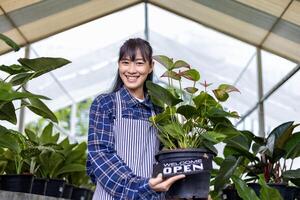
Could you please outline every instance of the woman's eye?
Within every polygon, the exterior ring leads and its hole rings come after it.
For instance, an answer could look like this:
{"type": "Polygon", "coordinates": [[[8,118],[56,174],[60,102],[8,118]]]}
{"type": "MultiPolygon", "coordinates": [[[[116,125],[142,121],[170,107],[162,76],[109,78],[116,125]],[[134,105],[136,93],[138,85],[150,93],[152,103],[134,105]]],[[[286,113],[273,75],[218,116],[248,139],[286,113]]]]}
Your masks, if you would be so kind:
{"type": "Polygon", "coordinates": [[[127,61],[122,61],[122,64],[127,65],[130,63],[127,61]]]}
{"type": "Polygon", "coordinates": [[[138,62],[135,64],[139,65],[143,65],[145,63],[143,62],[138,62]]]}

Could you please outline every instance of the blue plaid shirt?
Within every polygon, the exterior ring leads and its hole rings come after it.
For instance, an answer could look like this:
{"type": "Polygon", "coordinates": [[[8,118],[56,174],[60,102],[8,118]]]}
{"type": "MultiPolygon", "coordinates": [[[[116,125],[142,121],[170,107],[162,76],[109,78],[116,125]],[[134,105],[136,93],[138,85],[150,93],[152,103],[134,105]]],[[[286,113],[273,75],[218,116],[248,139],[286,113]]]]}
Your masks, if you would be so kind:
{"type": "MultiPolygon", "coordinates": [[[[104,187],[106,191],[116,199],[156,199],[160,194],[151,189],[148,183],[149,178],[137,176],[132,171],[116,153],[114,146],[113,127],[113,121],[116,117],[116,97],[115,93],[99,95],[93,102],[90,109],[88,141],[88,149],[87,172],[91,177],[94,182],[98,181],[104,187]]],[[[144,102],[140,102],[130,95],[129,91],[123,87],[120,90],[122,110],[122,117],[144,120],[148,120],[151,115],[151,109],[153,109],[157,112],[160,112],[153,106],[147,94],[144,102]]]]}

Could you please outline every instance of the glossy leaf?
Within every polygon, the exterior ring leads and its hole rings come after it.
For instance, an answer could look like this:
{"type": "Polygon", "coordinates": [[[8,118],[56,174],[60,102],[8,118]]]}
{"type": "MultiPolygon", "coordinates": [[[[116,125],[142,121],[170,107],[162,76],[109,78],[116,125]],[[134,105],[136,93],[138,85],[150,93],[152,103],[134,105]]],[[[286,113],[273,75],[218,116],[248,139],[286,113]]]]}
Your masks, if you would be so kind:
{"type": "Polygon", "coordinates": [[[23,84],[30,80],[30,77],[34,76],[33,75],[33,73],[22,73],[18,74],[13,77],[12,78],[9,82],[14,86],[23,84]]]}
{"type": "Polygon", "coordinates": [[[0,34],[0,40],[4,41],[6,44],[12,48],[13,48],[14,51],[18,51],[20,49],[19,45],[14,42],[13,40],[1,33],[0,34]]]}
{"type": "Polygon", "coordinates": [[[188,87],[183,89],[185,89],[185,90],[191,94],[193,94],[197,92],[199,90],[197,88],[193,87],[188,87]]]}
{"type": "Polygon", "coordinates": [[[213,90],[213,92],[215,96],[219,101],[224,102],[229,98],[229,94],[224,90],[220,89],[217,89],[213,90]]]}
{"type": "Polygon", "coordinates": [[[185,78],[190,80],[195,81],[195,82],[200,80],[200,76],[199,72],[195,69],[188,69],[190,70],[182,71],[180,72],[179,75],[185,78]]]}
{"type": "Polygon", "coordinates": [[[173,64],[172,69],[183,68],[190,68],[190,65],[184,61],[182,60],[178,60],[173,64]]]}
{"type": "Polygon", "coordinates": [[[150,96],[154,96],[155,98],[159,99],[169,106],[174,106],[181,102],[182,102],[182,100],[175,97],[166,89],[157,84],[154,83],[150,81],[147,81],[146,84],[147,89],[148,87],[148,91],[150,96]]]}
{"type": "Polygon", "coordinates": [[[295,159],[295,158],[300,157],[300,132],[296,132],[298,133],[295,133],[288,139],[283,148],[286,152],[286,156],[284,157],[288,158],[295,159]]]}
{"type": "Polygon", "coordinates": [[[187,119],[189,119],[193,117],[193,116],[198,114],[197,110],[194,106],[188,105],[183,105],[179,107],[178,107],[176,112],[182,115],[187,119]]]}
{"type": "Polygon", "coordinates": [[[241,161],[241,158],[236,159],[236,158],[232,156],[229,156],[225,158],[220,167],[219,172],[215,179],[215,183],[214,187],[215,191],[220,191],[224,188],[225,184],[229,182],[230,177],[231,178],[235,171],[241,161]]]}
{"type": "Polygon", "coordinates": [[[181,76],[175,72],[173,71],[167,71],[160,77],[167,77],[171,78],[175,80],[180,80],[181,78],[181,76]]]}
{"type": "Polygon", "coordinates": [[[51,120],[52,121],[58,123],[58,121],[55,115],[42,101],[37,98],[28,98],[30,102],[30,104],[26,103],[24,103],[26,106],[28,108],[33,112],[38,115],[51,120]]]}
{"type": "Polygon", "coordinates": [[[198,109],[200,107],[202,106],[206,106],[208,105],[212,106],[216,106],[217,104],[217,103],[214,98],[207,93],[202,91],[199,95],[194,98],[193,97],[193,101],[198,109]]]}
{"type": "Polygon", "coordinates": [[[21,148],[20,143],[10,132],[9,130],[4,127],[0,125],[0,147],[4,148],[8,148],[9,149],[15,153],[19,153],[21,152],[21,148]]]}
{"type": "Polygon", "coordinates": [[[244,200],[260,200],[257,196],[253,189],[247,186],[246,182],[243,181],[243,180],[236,176],[233,176],[232,179],[235,185],[235,187],[237,191],[239,196],[244,200]]]}
{"type": "Polygon", "coordinates": [[[222,84],[220,85],[219,85],[218,89],[223,90],[227,93],[234,92],[240,92],[235,86],[227,84],[222,84]]]}
{"type": "Polygon", "coordinates": [[[173,64],[173,63],[172,59],[166,56],[162,55],[155,55],[157,56],[153,56],[153,59],[160,63],[161,64],[168,70],[172,70],[173,64]]]}
{"type": "Polygon", "coordinates": [[[268,186],[263,177],[263,175],[259,175],[259,181],[258,181],[261,187],[260,192],[260,199],[263,200],[272,200],[274,199],[279,200],[283,200],[283,199],[280,194],[278,190],[269,186],[268,186]]]}
{"type": "Polygon", "coordinates": [[[18,62],[23,65],[36,72],[41,72],[45,73],[54,70],[63,66],[70,63],[71,62],[67,60],[62,58],[43,57],[42,57],[38,58],[31,59],[23,58],[18,59],[18,62]]]}
{"type": "Polygon", "coordinates": [[[15,109],[14,106],[12,102],[8,102],[3,104],[0,106],[0,120],[5,120],[14,124],[18,123],[17,122],[17,118],[15,113],[15,109]]]}
{"type": "Polygon", "coordinates": [[[5,65],[0,65],[0,71],[6,72],[7,73],[11,75],[13,75],[26,72],[30,71],[31,70],[21,65],[14,64],[9,66],[5,65]]]}

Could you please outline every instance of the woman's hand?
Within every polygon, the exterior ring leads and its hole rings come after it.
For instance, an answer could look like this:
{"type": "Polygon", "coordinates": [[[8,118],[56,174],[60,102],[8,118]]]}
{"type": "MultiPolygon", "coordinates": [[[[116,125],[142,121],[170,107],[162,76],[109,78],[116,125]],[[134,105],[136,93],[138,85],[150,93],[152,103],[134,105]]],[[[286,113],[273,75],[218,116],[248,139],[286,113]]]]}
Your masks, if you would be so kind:
{"type": "Polygon", "coordinates": [[[172,184],[178,180],[186,177],[184,176],[186,175],[177,175],[169,178],[165,180],[163,180],[162,176],[161,172],[160,174],[158,174],[156,178],[150,178],[149,182],[150,188],[157,192],[164,192],[168,191],[172,184]]]}

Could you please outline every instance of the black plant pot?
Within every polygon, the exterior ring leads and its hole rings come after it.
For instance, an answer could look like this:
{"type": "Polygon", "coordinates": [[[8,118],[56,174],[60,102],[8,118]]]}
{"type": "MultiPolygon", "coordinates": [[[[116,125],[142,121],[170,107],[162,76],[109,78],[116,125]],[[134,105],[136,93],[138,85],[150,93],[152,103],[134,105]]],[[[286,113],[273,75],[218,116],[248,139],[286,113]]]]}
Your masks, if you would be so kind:
{"type": "Polygon", "coordinates": [[[223,188],[222,195],[222,200],[242,200],[239,196],[236,189],[232,188],[225,188],[224,190],[223,188]]]}
{"type": "Polygon", "coordinates": [[[73,187],[73,190],[71,199],[74,200],[91,200],[92,198],[92,194],[91,190],[84,188],[77,187],[73,187]]]}
{"type": "Polygon", "coordinates": [[[1,178],[1,189],[3,190],[17,192],[30,193],[32,188],[33,179],[34,179],[33,175],[27,174],[24,174],[20,175],[2,175],[1,178]]]}
{"type": "Polygon", "coordinates": [[[74,186],[70,184],[65,184],[63,193],[62,198],[69,199],[71,199],[73,188],[74,186]]]}
{"type": "Polygon", "coordinates": [[[49,179],[47,183],[46,194],[44,195],[48,196],[57,197],[62,197],[63,192],[65,183],[67,183],[64,180],[60,179],[49,179]]]}
{"type": "Polygon", "coordinates": [[[47,179],[39,178],[34,178],[33,185],[32,184],[32,189],[31,193],[34,194],[45,195],[47,186],[47,179]]]}
{"type": "Polygon", "coordinates": [[[174,183],[166,194],[167,198],[201,198],[205,199],[208,198],[210,178],[210,171],[212,168],[212,159],[214,155],[213,153],[205,149],[178,149],[174,150],[165,150],[161,151],[155,156],[157,163],[154,167],[153,177],[159,173],[163,173],[163,177],[168,177],[173,176],[177,174],[185,174],[186,177],[174,183]]]}

